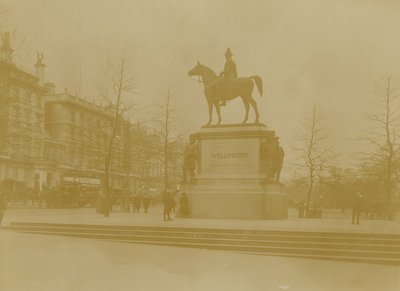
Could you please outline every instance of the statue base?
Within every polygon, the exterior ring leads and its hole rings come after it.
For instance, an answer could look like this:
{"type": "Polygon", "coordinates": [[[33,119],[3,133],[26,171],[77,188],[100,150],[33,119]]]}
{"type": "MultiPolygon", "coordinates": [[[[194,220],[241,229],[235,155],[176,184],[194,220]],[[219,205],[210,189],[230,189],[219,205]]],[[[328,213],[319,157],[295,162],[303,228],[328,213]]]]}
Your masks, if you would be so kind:
{"type": "Polygon", "coordinates": [[[261,145],[276,138],[274,131],[267,130],[266,126],[262,124],[247,124],[245,125],[227,125],[203,127],[201,131],[190,136],[198,141],[198,160],[197,171],[194,184],[186,184],[182,188],[188,195],[190,207],[190,216],[198,218],[225,218],[248,219],[280,219],[287,218],[288,211],[287,202],[287,197],[281,184],[267,181],[267,174],[263,165],[261,145]]]}

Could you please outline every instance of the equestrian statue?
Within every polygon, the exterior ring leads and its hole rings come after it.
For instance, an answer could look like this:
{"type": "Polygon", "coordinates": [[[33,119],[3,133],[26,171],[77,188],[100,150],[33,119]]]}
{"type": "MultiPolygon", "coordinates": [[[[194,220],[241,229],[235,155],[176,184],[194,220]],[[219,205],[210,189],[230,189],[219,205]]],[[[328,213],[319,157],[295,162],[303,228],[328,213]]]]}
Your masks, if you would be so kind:
{"type": "Polygon", "coordinates": [[[226,61],[224,71],[218,76],[213,70],[199,62],[197,64],[194,68],[189,71],[188,76],[200,76],[204,87],[204,93],[207,100],[209,112],[209,119],[207,125],[211,125],[213,108],[215,107],[218,117],[218,125],[221,124],[222,119],[221,118],[220,107],[225,106],[227,101],[239,97],[242,99],[245,109],[245,117],[242,123],[245,124],[248,120],[248,116],[250,105],[252,106],[256,116],[255,123],[259,124],[259,114],[256,101],[253,99],[252,94],[255,82],[261,98],[263,91],[262,79],[258,76],[243,77],[239,78],[237,76],[237,72],[236,65],[232,58],[232,51],[228,48],[225,54],[226,61]]]}

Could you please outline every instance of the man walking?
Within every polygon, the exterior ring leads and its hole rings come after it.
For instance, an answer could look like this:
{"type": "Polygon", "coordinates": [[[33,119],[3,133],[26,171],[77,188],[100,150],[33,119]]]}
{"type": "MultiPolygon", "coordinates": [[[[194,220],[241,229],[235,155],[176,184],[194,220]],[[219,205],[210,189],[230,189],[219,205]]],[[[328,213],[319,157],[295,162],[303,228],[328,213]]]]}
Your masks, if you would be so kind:
{"type": "Polygon", "coordinates": [[[172,220],[170,216],[171,214],[171,200],[170,196],[171,194],[169,192],[165,191],[163,195],[164,212],[163,215],[164,221],[170,221],[172,220]]]}
{"type": "Polygon", "coordinates": [[[363,198],[360,192],[357,192],[353,202],[352,213],[352,224],[360,224],[359,219],[360,221],[360,217],[362,210],[362,200],[363,198]]]}

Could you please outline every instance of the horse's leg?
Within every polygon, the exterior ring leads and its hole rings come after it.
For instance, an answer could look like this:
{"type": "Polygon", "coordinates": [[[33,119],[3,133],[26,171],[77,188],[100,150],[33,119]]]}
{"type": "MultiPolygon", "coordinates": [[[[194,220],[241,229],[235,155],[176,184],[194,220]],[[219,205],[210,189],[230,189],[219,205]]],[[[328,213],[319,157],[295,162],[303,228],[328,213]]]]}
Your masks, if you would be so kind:
{"type": "Polygon", "coordinates": [[[221,124],[222,118],[221,119],[220,106],[219,101],[215,101],[214,103],[214,107],[215,106],[218,117],[218,123],[217,123],[218,125],[221,124]]]}
{"type": "Polygon", "coordinates": [[[245,117],[243,121],[242,120],[242,124],[245,124],[246,123],[248,119],[249,107],[250,107],[248,99],[245,97],[241,96],[243,103],[245,107],[245,117]]]}
{"type": "Polygon", "coordinates": [[[206,124],[207,126],[211,125],[212,119],[213,104],[211,100],[209,99],[207,99],[209,112],[209,119],[207,124],[206,124]]]}
{"type": "Polygon", "coordinates": [[[251,94],[248,100],[252,106],[254,110],[256,117],[255,122],[253,123],[258,124],[259,122],[259,113],[257,104],[253,97],[252,98],[251,94]]]}

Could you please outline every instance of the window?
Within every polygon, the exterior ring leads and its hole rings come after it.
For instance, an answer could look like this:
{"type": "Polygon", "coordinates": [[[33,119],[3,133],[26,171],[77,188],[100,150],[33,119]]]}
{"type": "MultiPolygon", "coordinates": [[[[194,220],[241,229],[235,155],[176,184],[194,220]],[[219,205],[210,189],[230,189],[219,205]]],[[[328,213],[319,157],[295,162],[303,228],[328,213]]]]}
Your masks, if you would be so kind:
{"type": "Polygon", "coordinates": [[[42,106],[42,100],[40,95],[38,94],[34,94],[35,97],[34,97],[36,100],[36,106],[39,108],[43,107],[42,106]]]}
{"type": "Polygon", "coordinates": [[[71,123],[75,123],[75,112],[72,110],[71,109],[70,115],[71,119],[71,123]]]}
{"type": "Polygon", "coordinates": [[[36,113],[36,117],[35,124],[36,128],[39,129],[41,128],[42,121],[42,117],[40,113],[36,113]]]}
{"type": "Polygon", "coordinates": [[[11,87],[10,92],[10,97],[13,99],[18,100],[18,96],[19,92],[18,93],[18,88],[14,87],[11,87]]]}
{"type": "Polygon", "coordinates": [[[69,127],[69,139],[73,139],[74,131],[73,132],[73,127],[71,124],[69,127]]]}
{"type": "Polygon", "coordinates": [[[25,126],[28,127],[31,125],[31,112],[29,110],[25,110],[25,126]]]}
{"type": "Polygon", "coordinates": [[[30,96],[29,91],[25,90],[22,90],[21,88],[21,101],[25,104],[29,105],[30,103],[30,96]]]}

